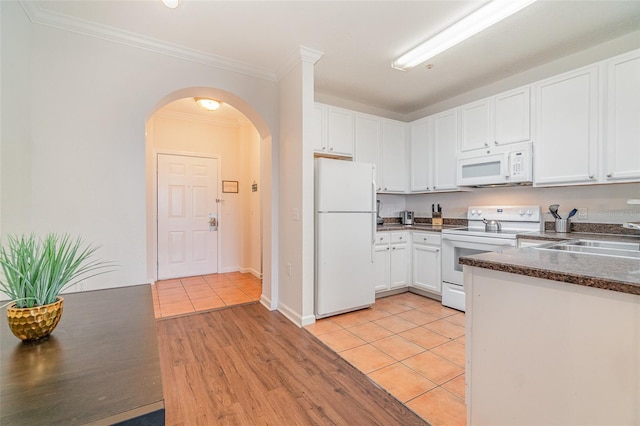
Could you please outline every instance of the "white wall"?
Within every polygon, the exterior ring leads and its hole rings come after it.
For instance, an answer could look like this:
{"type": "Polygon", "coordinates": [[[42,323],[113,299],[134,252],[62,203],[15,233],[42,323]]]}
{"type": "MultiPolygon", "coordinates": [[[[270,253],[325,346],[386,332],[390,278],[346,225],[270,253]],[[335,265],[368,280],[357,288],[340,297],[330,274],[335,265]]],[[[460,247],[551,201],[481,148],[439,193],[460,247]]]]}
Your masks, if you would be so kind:
{"type": "MultiPolygon", "coordinates": [[[[2,234],[34,230],[38,233],[56,231],[82,235],[85,239],[101,246],[99,257],[115,261],[119,266],[115,272],[91,279],[86,285],[90,289],[124,286],[149,282],[146,208],[145,123],[155,110],[169,101],[177,99],[185,88],[219,88],[229,98],[224,100],[243,112],[257,127],[269,150],[277,150],[278,88],[274,82],[168,56],[118,43],[28,22],[18,2],[1,2],[2,12],[2,149],[2,234]]],[[[270,248],[277,235],[269,232],[265,242],[270,248]]],[[[263,173],[269,175],[273,165],[269,163],[263,173]]],[[[270,211],[269,220],[273,219],[269,197],[266,202],[270,211]]]]}
{"type": "Polygon", "coordinates": [[[254,127],[249,125],[244,125],[239,128],[240,138],[243,142],[240,147],[240,167],[242,175],[241,194],[242,201],[241,216],[241,246],[240,263],[242,272],[249,272],[261,278],[262,272],[262,256],[261,203],[261,196],[263,189],[260,177],[260,141],[259,136],[254,127]],[[258,191],[253,192],[252,186],[255,182],[258,191]]]}
{"type": "MultiPolygon", "coordinates": [[[[222,254],[218,272],[249,271],[261,276],[260,260],[260,206],[258,197],[251,198],[251,183],[254,178],[259,180],[260,164],[259,136],[253,126],[234,123],[223,123],[196,117],[176,116],[160,112],[153,116],[151,132],[146,135],[152,149],[146,151],[151,157],[149,162],[155,165],[155,153],[198,154],[218,157],[222,180],[233,180],[239,182],[239,193],[219,193],[218,195],[223,201],[220,207],[220,217],[221,239],[218,250],[222,254]],[[257,261],[249,256],[243,259],[243,247],[251,248],[251,241],[255,242],[254,250],[257,250],[257,261]],[[244,217],[246,211],[252,211],[252,215],[244,217]]],[[[156,220],[155,210],[147,211],[147,221],[154,224],[156,220]]],[[[154,166],[147,169],[147,178],[153,180],[156,174],[154,166]]],[[[155,197],[155,192],[148,196],[155,197]]],[[[255,257],[255,253],[248,252],[255,257]]]]}

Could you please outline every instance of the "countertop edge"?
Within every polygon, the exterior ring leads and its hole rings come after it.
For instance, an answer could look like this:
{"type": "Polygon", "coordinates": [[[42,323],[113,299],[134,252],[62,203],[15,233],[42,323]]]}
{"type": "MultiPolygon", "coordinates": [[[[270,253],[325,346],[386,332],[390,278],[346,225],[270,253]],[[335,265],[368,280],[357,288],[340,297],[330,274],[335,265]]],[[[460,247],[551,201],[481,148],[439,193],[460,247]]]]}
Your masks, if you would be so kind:
{"type": "Polygon", "coordinates": [[[529,266],[506,263],[466,257],[460,257],[459,263],[465,265],[503,272],[543,279],[562,282],[613,291],[621,292],[636,295],[640,295],[640,286],[618,281],[613,279],[608,279],[584,275],[575,274],[547,269],[536,268],[529,266]]]}

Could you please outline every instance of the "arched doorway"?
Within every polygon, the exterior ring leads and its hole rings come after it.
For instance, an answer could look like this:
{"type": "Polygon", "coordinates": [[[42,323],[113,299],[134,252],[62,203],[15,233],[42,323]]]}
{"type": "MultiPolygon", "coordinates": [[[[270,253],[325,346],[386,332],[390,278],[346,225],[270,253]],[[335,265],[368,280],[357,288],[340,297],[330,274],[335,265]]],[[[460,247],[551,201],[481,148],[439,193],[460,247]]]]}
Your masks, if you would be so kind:
{"type": "MultiPolygon", "coordinates": [[[[252,245],[248,251],[255,257],[255,244],[259,244],[258,251],[258,264],[254,261],[250,267],[243,271],[262,276],[263,280],[261,301],[268,309],[275,309],[276,300],[272,277],[272,248],[274,244],[271,233],[272,213],[272,203],[271,179],[272,173],[271,156],[271,133],[262,117],[249,104],[232,93],[219,89],[203,87],[192,87],[183,89],[170,93],[161,100],[147,118],[146,128],[147,224],[147,246],[148,250],[147,271],[150,281],[158,280],[159,250],[158,239],[159,219],[157,205],[158,183],[158,164],[157,159],[159,153],[191,156],[198,156],[200,150],[191,143],[179,144],[168,150],[153,143],[158,137],[154,134],[157,130],[153,124],[158,121],[156,114],[166,109],[168,105],[183,102],[194,102],[193,97],[205,97],[217,99],[237,110],[245,118],[238,132],[255,139],[257,148],[257,162],[259,169],[259,176],[244,173],[240,179],[235,166],[231,167],[234,172],[219,173],[220,179],[238,183],[238,193],[218,193],[216,197],[221,203],[219,207],[220,232],[218,248],[220,261],[218,273],[228,273],[243,266],[232,259],[237,248],[225,252],[224,237],[226,232],[228,238],[235,238],[240,236],[231,225],[242,214],[253,224],[252,235],[248,237],[244,235],[245,246],[243,250],[247,251],[247,244],[252,245]],[[257,198],[258,208],[254,208],[257,198]]],[[[200,153],[204,157],[214,158],[219,163],[236,161],[231,158],[239,153],[219,152],[215,149],[200,153]]],[[[221,170],[225,168],[224,164],[219,164],[221,170]]],[[[255,157],[255,151],[251,155],[255,157]]]]}

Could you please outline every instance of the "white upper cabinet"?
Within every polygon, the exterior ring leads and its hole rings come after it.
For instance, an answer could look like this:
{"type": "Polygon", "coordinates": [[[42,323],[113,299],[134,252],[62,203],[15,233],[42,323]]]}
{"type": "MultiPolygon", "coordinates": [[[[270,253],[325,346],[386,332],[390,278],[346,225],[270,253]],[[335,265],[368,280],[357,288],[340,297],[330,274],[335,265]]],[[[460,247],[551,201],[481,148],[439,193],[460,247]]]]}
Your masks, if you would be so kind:
{"type": "Polygon", "coordinates": [[[431,119],[423,119],[410,124],[410,192],[423,192],[432,190],[433,170],[431,160],[433,150],[431,144],[431,139],[430,135],[431,127],[431,119]]]}
{"type": "Polygon", "coordinates": [[[354,146],[354,113],[351,111],[333,107],[329,107],[327,113],[327,129],[328,149],[330,154],[350,156],[353,156],[354,146]]]}
{"type": "Polygon", "coordinates": [[[460,131],[459,138],[459,151],[463,152],[495,146],[527,141],[531,140],[530,123],[530,90],[529,86],[506,92],[502,94],[465,105],[459,108],[460,131]]]}
{"type": "Polygon", "coordinates": [[[536,84],[536,120],[534,146],[534,184],[538,186],[595,183],[596,179],[598,135],[598,66],[594,65],[548,79],[536,84]]]}
{"type": "Polygon", "coordinates": [[[436,191],[451,190],[456,190],[457,168],[456,160],[457,156],[457,110],[453,109],[432,116],[433,136],[433,188],[436,191]]]}
{"type": "Polygon", "coordinates": [[[314,115],[313,130],[314,134],[313,145],[315,152],[325,154],[352,157],[354,152],[354,112],[349,110],[317,103],[314,106],[314,115]]]}
{"type": "Polygon", "coordinates": [[[494,145],[502,145],[527,141],[531,140],[531,110],[530,87],[528,86],[497,95],[493,99],[493,141],[494,145]]]}
{"type": "Polygon", "coordinates": [[[608,75],[606,113],[606,131],[604,145],[604,180],[610,182],[636,180],[640,179],[640,49],[612,59],[606,62],[607,74],[608,75]]]}
{"type": "Polygon", "coordinates": [[[460,151],[467,151],[487,147],[493,144],[490,128],[491,115],[490,112],[490,99],[486,99],[465,105],[459,108],[460,125],[460,151]]]}
{"type": "Polygon", "coordinates": [[[327,107],[324,105],[316,103],[314,106],[314,119],[312,123],[312,134],[313,138],[312,140],[313,150],[316,152],[325,152],[327,148],[326,143],[326,115],[327,107]]]}
{"type": "Polygon", "coordinates": [[[382,190],[382,173],[381,150],[381,126],[382,120],[378,117],[356,113],[355,118],[355,159],[359,162],[370,163],[375,165],[376,191],[378,192],[382,190]]]}
{"type": "Polygon", "coordinates": [[[382,192],[397,192],[404,193],[407,189],[406,147],[407,143],[406,136],[406,124],[398,121],[383,119],[382,124],[382,192]]]}

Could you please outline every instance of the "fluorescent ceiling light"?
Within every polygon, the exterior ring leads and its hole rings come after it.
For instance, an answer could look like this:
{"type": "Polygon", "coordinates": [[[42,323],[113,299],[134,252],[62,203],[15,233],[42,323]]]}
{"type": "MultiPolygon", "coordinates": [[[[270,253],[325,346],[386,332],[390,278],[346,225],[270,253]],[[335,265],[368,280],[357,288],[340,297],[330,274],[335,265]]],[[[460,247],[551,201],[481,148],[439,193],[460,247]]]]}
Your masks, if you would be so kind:
{"type": "Polygon", "coordinates": [[[208,111],[214,111],[220,108],[221,103],[220,101],[208,98],[201,98],[197,97],[199,98],[194,98],[196,103],[202,108],[208,111]]]}
{"type": "Polygon", "coordinates": [[[537,0],[494,0],[479,9],[436,35],[398,58],[392,62],[392,67],[396,69],[406,71],[422,63],[504,19],[524,8],[537,0]]]}

